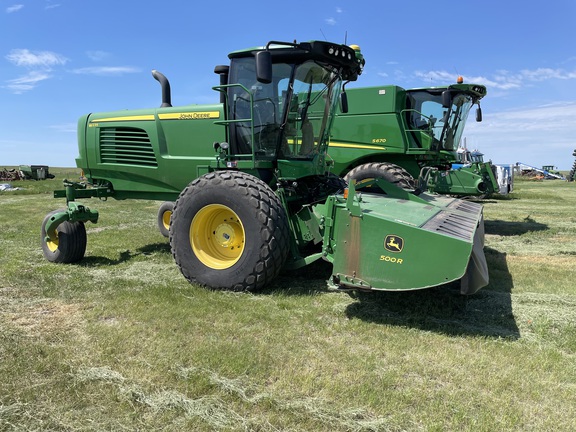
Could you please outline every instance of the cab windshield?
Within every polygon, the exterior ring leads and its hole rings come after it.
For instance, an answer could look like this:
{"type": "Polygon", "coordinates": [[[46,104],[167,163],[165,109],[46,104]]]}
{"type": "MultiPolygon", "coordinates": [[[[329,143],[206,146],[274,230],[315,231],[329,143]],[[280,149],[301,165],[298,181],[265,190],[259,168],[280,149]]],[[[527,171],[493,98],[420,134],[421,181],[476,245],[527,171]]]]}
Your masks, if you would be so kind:
{"type": "Polygon", "coordinates": [[[323,151],[322,147],[327,141],[327,136],[338,99],[340,83],[339,74],[329,66],[310,61],[297,65],[281,63],[273,64],[273,76],[271,84],[264,84],[256,81],[254,58],[234,58],[229,82],[237,83],[229,88],[228,104],[231,136],[229,137],[232,153],[236,155],[255,155],[258,159],[293,158],[301,159],[311,158],[319,152],[323,151]]]}
{"type": "Polygon", "coordinates": [[[408,120],[410,129],[414,129],[428,131],[435,143],[439,144],[439,148],[443,150],[453,150],[457,148],[463,133],[466,121],[473,104],[472,96],[462,93],[455,94],[452,100],[452,104],[450,108],[443,107],[442,102],[442,95],[441,91],[433,92],[422,90],[417,91],[410,91],[408,97],[410,107],[408,120]]]}

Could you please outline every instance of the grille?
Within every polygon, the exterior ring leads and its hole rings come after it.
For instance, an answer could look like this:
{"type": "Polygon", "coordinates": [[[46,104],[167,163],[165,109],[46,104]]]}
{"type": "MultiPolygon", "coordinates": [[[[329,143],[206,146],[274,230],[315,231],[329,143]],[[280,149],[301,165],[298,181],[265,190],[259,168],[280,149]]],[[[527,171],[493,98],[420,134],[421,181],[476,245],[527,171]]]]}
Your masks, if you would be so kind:
{"type": "Polygon", "coordinates": [[[431,231],[470,241],[472,241],[482,210],[482,206],[478,204],[461,201],[457,200],[454,205],[449,206],[450,210],[446,210],[439,213],[425,224],[421,228],[431,231]]]}
{"type": "Polygon", "coordinates": [[[147,133],[143,129],[124,127],[118,127],[114,128],[100,128],[100,155],[102,163],[122,164],[131,165],[153,167],[157,167],[157,163],[153,148],[147,133]]]}
{"type": "Polygon", "coordinates": [[[460,200],[455,200],[452,204],[448,206],[448,208],[476,215],[482,211],[482,205],[477,203],[460,200]]]}

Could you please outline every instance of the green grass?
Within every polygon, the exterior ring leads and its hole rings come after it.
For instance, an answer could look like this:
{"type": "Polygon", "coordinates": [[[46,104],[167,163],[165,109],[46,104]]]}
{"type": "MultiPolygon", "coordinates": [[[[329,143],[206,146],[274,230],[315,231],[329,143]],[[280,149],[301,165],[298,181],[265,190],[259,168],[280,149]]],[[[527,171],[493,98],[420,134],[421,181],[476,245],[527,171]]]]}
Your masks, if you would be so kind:
{"type": "Polygon", "coordinates": [[[55,180],[18,182],[25,190],[0,194],[0,430],[97,431],[101,430],[228,431],[576,431],[576,183],[555,182],[517,182],[512,196],[485,200],[486,254],[490,270],[491,284],[472,297],[462,297],[451,286],[408,293],[346,294],[326,289],[331,266],[321,261],[295,274],[283,274],[268,288],[254,295],[212,291],[187,284],[173,261],[168,243],[156,230],[157,201],[84,201],[101,212],[98,225],[87,224],[88,248],[84,261],[74,265],[52,265],[43,259],[40,247],[40,225],[46,213],[64,204],[50,196],[64,177],[78,178],[78,171],[50,169],[58,176],[55,180]]]}

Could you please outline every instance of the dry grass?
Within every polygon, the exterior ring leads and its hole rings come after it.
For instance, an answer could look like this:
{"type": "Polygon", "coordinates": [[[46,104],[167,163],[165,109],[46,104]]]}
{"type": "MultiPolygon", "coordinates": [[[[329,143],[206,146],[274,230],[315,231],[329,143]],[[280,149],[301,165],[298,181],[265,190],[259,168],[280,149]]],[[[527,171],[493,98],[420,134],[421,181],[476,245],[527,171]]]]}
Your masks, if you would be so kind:
{"type": "Polygon", "coordinates": [[[461,431],[576,431],[576,298],[574,260],[576,253],[576,186],[564,183],[538,183],[518,183],[514,197],[485,201],[487,226],[486,253],[491,275],[491,285],[467,299],[449,287],[407,293],[345,294],[326,289],[330,266],[320,262],[296,274],[282,274],[271,287],[258,294],[216,292],[194,287],[183,280],[173,262],[166,240],[155,231],[155,202],[88,202],[102,213],[100,223],[89,227],[88,254],[82,263],[65,267],[44,262],[38,246],[39,226],[44,214],[61,204],[44,193],[0,196],[0,259],[0,430],[102,431],[106,430],[225,431],[461,431]]]}

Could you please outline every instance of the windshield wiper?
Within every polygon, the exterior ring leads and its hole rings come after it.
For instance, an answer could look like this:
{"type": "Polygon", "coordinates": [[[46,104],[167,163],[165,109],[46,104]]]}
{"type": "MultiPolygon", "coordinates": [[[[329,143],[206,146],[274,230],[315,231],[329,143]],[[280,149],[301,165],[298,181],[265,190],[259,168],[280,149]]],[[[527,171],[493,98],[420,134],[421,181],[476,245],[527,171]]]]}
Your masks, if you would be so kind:
{"type": "Polygon", "coordinates": [[[282,122],[279,127],[279,131],[277,139],[276,152],[276,157],[281,153],[282,146],[286,125],[288,122],[290,106],[290,102],[292,99],[294,91],[294,85],[295,77],[296,65],[292,65],[292,67],[288,83],[288,89],[285,97],[283,114],[282,118],[282,122]]]}
{"type": "Polygon", "coordinates": [[[311,77],[307,96],[307,98],[305,104],[301,111],[301,130],[303,127],[303,125],[306,118],[308,109],[311,103],[312,82],[312,78],[311,77]]]}

